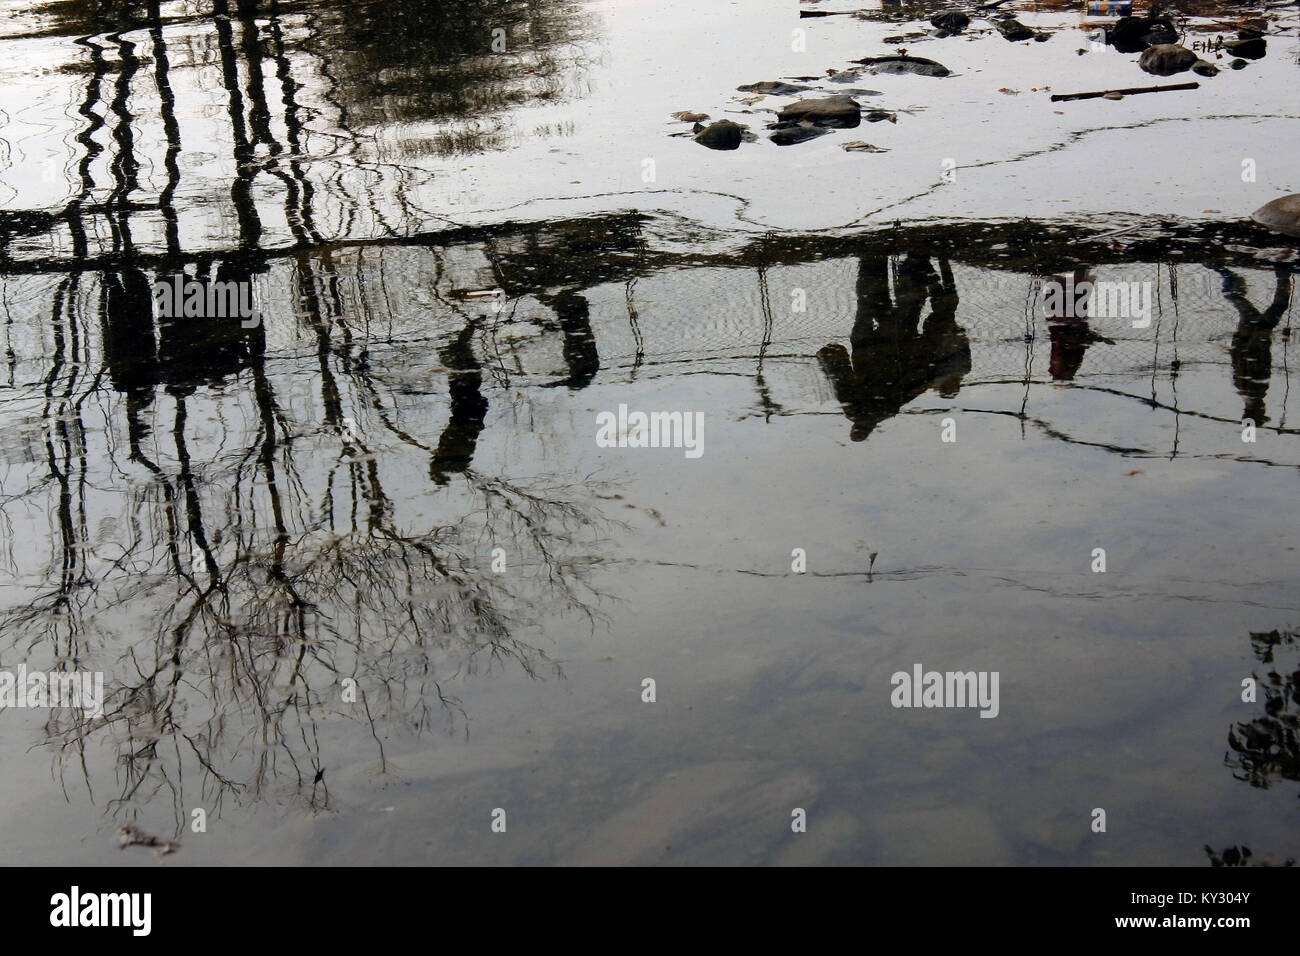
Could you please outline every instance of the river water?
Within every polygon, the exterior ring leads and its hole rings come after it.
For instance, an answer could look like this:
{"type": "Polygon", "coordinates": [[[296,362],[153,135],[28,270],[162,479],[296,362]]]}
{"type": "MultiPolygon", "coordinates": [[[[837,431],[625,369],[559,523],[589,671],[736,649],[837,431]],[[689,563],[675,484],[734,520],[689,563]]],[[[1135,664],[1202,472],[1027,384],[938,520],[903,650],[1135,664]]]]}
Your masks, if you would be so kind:
{"type": "MultiPolygon", "coordinates": [[[[0,862],[66,864],[375,863],[1208,864],[1243,846],[1257,862],[1295,858],[1300,825],[1300,607],[1294,509],[1300,454],[1292,381],[1297,242],[1249,223],[1250,211],[1295,190],[1297,12],[1268,14],[1268,55],[1186,91],[1053,103],[1050,93],[1165,84],[1102,44],[1072,4],[1013,5],[1044,42],[1010,43],[979,17],[963,36],[931,38],[924,8],[881,4],[859,17],[800,18],[795,3],[695,1],[0,3],[0,671],[102,673],[103,712],[17,707],[0,711],[0,862]],[[794,96],[754,96],[735,87],[773,79],[855,94],[888,119],[783,148],[763,128],[794,96]],[[924,670],[998,673],[998,709],[894,707],[893,674],[924,670]],[[623,408],[702,420],[695,449],[597,442],[600,419],[623,408]],[[157,287],[233,281],[252,291],[257,317],[167,315],[157,287]],[[745,123],[758,139],[714,152],[681,135],[680,109],[745,123]],[[949,77],[841,72],[901,47],[949,67],[949,77]],[[1134,292],[1071,314],[1046,314],[1053,285],[1090,282],[1134,292]],[[171,854],[118,845],[121,826],[180,844],[171,854]]],[[[1227,37],[1253,9],[1187,4],[1184,43],[1227,37]]]]}

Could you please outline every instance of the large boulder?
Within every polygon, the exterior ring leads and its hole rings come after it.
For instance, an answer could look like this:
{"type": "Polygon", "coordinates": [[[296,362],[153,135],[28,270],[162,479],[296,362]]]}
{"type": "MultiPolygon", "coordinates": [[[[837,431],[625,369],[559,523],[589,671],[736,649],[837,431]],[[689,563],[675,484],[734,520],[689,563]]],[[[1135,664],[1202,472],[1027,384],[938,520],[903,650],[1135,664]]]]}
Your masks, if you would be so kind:
{"type": "Polygon", "coordinates": [[[732,121],[723,119],[715,122],[705,128],[694,137],[694,141],[711,149],[720,150],[733,150],[738,148],[742,140],[743,126],[732,121]]]}
{"type": "Polygon", "coordinates": [[[779,124],[788,125],[803,123],[810,123],[819,127],[834,128],[850,128],[860,126],[860,108],[854,99],[847,95],[835,95],[826,98],[800,100],[780,111],[778,118],[779,124]]]}
{"type": "Polygon", "coordinates": [[[1161,44],[1147,48],[1143,53],[1139,62],[1141,69],[1153,75],[1168,76],[1189,70],[1198,60],[1197,54],[1179,44],[1161,44]]]}

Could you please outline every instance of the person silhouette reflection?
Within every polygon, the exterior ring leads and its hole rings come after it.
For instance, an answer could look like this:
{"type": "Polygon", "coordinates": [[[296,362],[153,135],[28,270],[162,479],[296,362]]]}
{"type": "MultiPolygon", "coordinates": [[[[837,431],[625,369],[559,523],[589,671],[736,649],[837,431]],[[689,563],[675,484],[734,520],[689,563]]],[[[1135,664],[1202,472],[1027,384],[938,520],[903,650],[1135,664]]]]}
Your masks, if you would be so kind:
{"type": "Polygon", "coordinates": [[[1216,269],[1223,279],[1223,294],[1239,313],[1239,322],[1230,346],[1234,386],[1244,402],[1243,416],[1257,424],[1267,421],[1265,401],[1272,374],[1272,334],[1289,304],[1292,288],[1291,273],[1285,266],[1279,265],[1275,268],[1276,282],[1272,301],[1262,313],[1247,298],[1245,282],[1237,275],[1222,266],[1216,269]]]}
{"type": "MultiPolygon", "coordinates": [[[[1094,332],[1090,326],[1088,300],[1079,299],[1064,315],[1048,314],[1046,318],[1050,342],[1049,371],[1053,381],[1064,382],[1073,381],[1082,364],[1088,348],[1095,343],[1115,344],[1113,340],[1094,332]]],[[[1073,289],[1081,289],[1094,281],[1086,266],[1075,269],[1073,277],[1073,289]]],[[[1063,276],[1050,276],[1047,281],[1057,283],[1059,288],[1065,289],[1070,288],[1063,276]]]]}
{"type": "Polygon", "coordinates": [[[478,439],[485,426],[488,402],[482,393],[482,378],[481,365],[473,350],[473,336],[478,331],[484,316],[469,321],[449,343],[439,350],[440,362],[448,370],[450,401],[450,419],[443,431],[430,463],[430,476],[438,485],[447,485],[451,475],[463,473],[469,468],[475,453],[478,439]]]}
{"type": "Polygon", "coordinates": [[[857,310],[850,338],[852,353],[839,344],[827,345],[818,352],[819,362],[851,424],[850,439],[864,441],[877,426],[932,386],[946,399],[958,394],[962,378],[971,368],[970,345],[965,333],[955,320],[958,296],[949,263],[940,259],[937,274],[928,257],[909,254],[898,263],[893,297],[890,292],[887,256],[865,256],[860,259],[856,286],[857,310]],[[928,298],[932,310],[922,325],[921,318],[928,298]]]}

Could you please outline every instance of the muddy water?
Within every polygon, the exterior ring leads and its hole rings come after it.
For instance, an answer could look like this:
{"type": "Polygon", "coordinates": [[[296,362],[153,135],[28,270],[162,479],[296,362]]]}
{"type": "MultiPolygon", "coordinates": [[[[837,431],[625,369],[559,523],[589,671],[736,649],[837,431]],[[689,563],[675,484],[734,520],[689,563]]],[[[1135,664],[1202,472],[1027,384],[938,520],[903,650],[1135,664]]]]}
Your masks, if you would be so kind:
{"type": "MultiPolygon", "coordinates": [[[[1278,862],[1297,855],[1296,540],[1290,514],[1300,460],[1291,381],[1296,245],[1243,221],[1249,210],[1286,191],[1297,34],[1278,14],[1267,57],[1184,92],[1051,105],[1040,91],[1147,85],[1132,56],[1090,48],[1076,12],[1044,8],[1019,14],[1049,40],[1011,45],[980,20],[965,37],[907,39],[925,25],[904,8],[858,18],[798,19],[791,4],[691,6],[610,1],[587,4],[279,4],[168,4],[117,15],[83,4],[6,5],[2,295],[0,670],[103,672],[104,715],[22,708],[0,711],[3,861],[157,865],[149,848],[116,848],[120,825],[181,843],[164,863],[1206,863],[1232,846],[1278,862]],[[955,70],[951,78],[867,75],[854,82],[899,117],[786,148],[760,139],[724,154],[675,137],[674,109],[733,116],[758,131],[791,96],[746,102],[736,85],[845,68],[893,38],[955,70]],[[892,707],[892,675],[924,669],[999,673],[999,712],[892,707]],[[152,283],[177,277],[248,284],[263,321],[162,315],[152,283]],[[703,415],[697,449],[601,446],[599,416],[621,409],[703,415]],[[1052,281],[1133,283],[1144,309],[1047,314],[1052,281]],[[887,153],[845,153],[849,139],[868,139],[887,153]]],[[[1212,38],[1231,11],[1203,11],[1186,29],[1212,38]]]]}

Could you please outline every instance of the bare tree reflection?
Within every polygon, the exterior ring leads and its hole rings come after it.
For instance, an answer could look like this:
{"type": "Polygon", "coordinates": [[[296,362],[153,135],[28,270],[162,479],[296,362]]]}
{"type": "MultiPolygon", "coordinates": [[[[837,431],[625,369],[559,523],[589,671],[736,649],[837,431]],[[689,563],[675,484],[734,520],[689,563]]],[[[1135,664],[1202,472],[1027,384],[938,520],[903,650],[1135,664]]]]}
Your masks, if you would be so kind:
{"type": "Polygon", "coordinates": [[[1296,863],[1295,859],[1289,857],[1279,863],[1275,862],[1269,857],[1257,859],[1252,862],[1253,852],[1248,846],[1231,846],[1218,853],[1208,845],[1203,847],[1212,867],[1222,867],[1271,866],[1293,867],[1296,863]]]}
{"type": "MultiPolygon", "coordinates": [[[[219,807],[227,795],[254,799],[285,788],[313,805],[327,793],[318,779],[325,762],[318,728],[331,715],[363,722],[376,742],[381,769],[386,727],[419,732],[464,716],[447,680],[510,664],[537,678],[560,671],[544,650],[518,637],[543,615],[577,615],[593,623],[597,597],[586,581],[604,518],[591,505],[594,482],[542,477],[524,481],[474,472],[471,430],[481,428],[486,399],[479,395],[468,427],[464,405],[477,390],[455,380],[474,367],[468,325],[441,349],[452,385],[452,421],[434,453],[436,490],[454,473],[464,479],[456,497],[439,506],[442,518],[417,521],[385,491],[381,463],[421,443],[381,418],[373,432],[364,415],[347,422],[335,373],[339,351],[327,335],[348,320],[328,299],[309,299],[302,320],[325,337],[319,411],[326,433],[291,415],[281,400],[265,354],[264,330],[224,319],[154,320],[148,279],[140,269],[104,275],[96,301],[108,381],[120,393],[133,477],[131,521],[103,553],[88,546],[92,475],[79,407],[99,387],[63,355],[82,354],[77,275],[64,281],[55,305],[56,353],[46,382],[49,480],[57,486],[58,561],[41,596],[4,616],[4,651],[59,668],[105,671],[108,697],[102,719],[55,711],[46,729],[63,774],[74,768],[94,794],[101,788],[85,756],[93,743],[117,748],[115,812],[128,815],[163,795],[178,809],[194,803],[194,780],[206,805],[219,807]],[[237,413],[247,418],[232,448],[211,433],[212,418],[237,413]],[[508,557],[509,573],[493,573],[490,561],[499,546],[508,557]],[[307,488],[321,482],[321,462],[329,469],[314,501],[307,488]],[[358,688],[355,706],[344,698],[348,680],[358,688]],[[170,443],[168,462],[147,449],[170,443]],[[341,467],[351,479],[341,487],[333,475],[341,467]],[[319,439],[324,434],[335,441],[332,456],[319,439]]],[[[366,362],[343,364],[354,395],[383,396],[366,362]]],[[[248,275],[239,260],[198,266],[199,278],[248,275]]]]}
{"type": "Polygon", "coordinates": [[[1292,657],[1297,647],[1297,631],[1275,631],[1251,634],[1252,649],[1258,661],[1269,668],[1261,679],[1256,675],[1258,691],[1262,693],[1264,714],[1250,721],[1239,723],[1229,730],[1226,762],[1236,778],[1248,782],[1251,786],[1267,789],[1279,780],[1300,781],[1300,664],[1294,660],[1281,670],[1276,658],[1280,651],[1292,657]]]}

